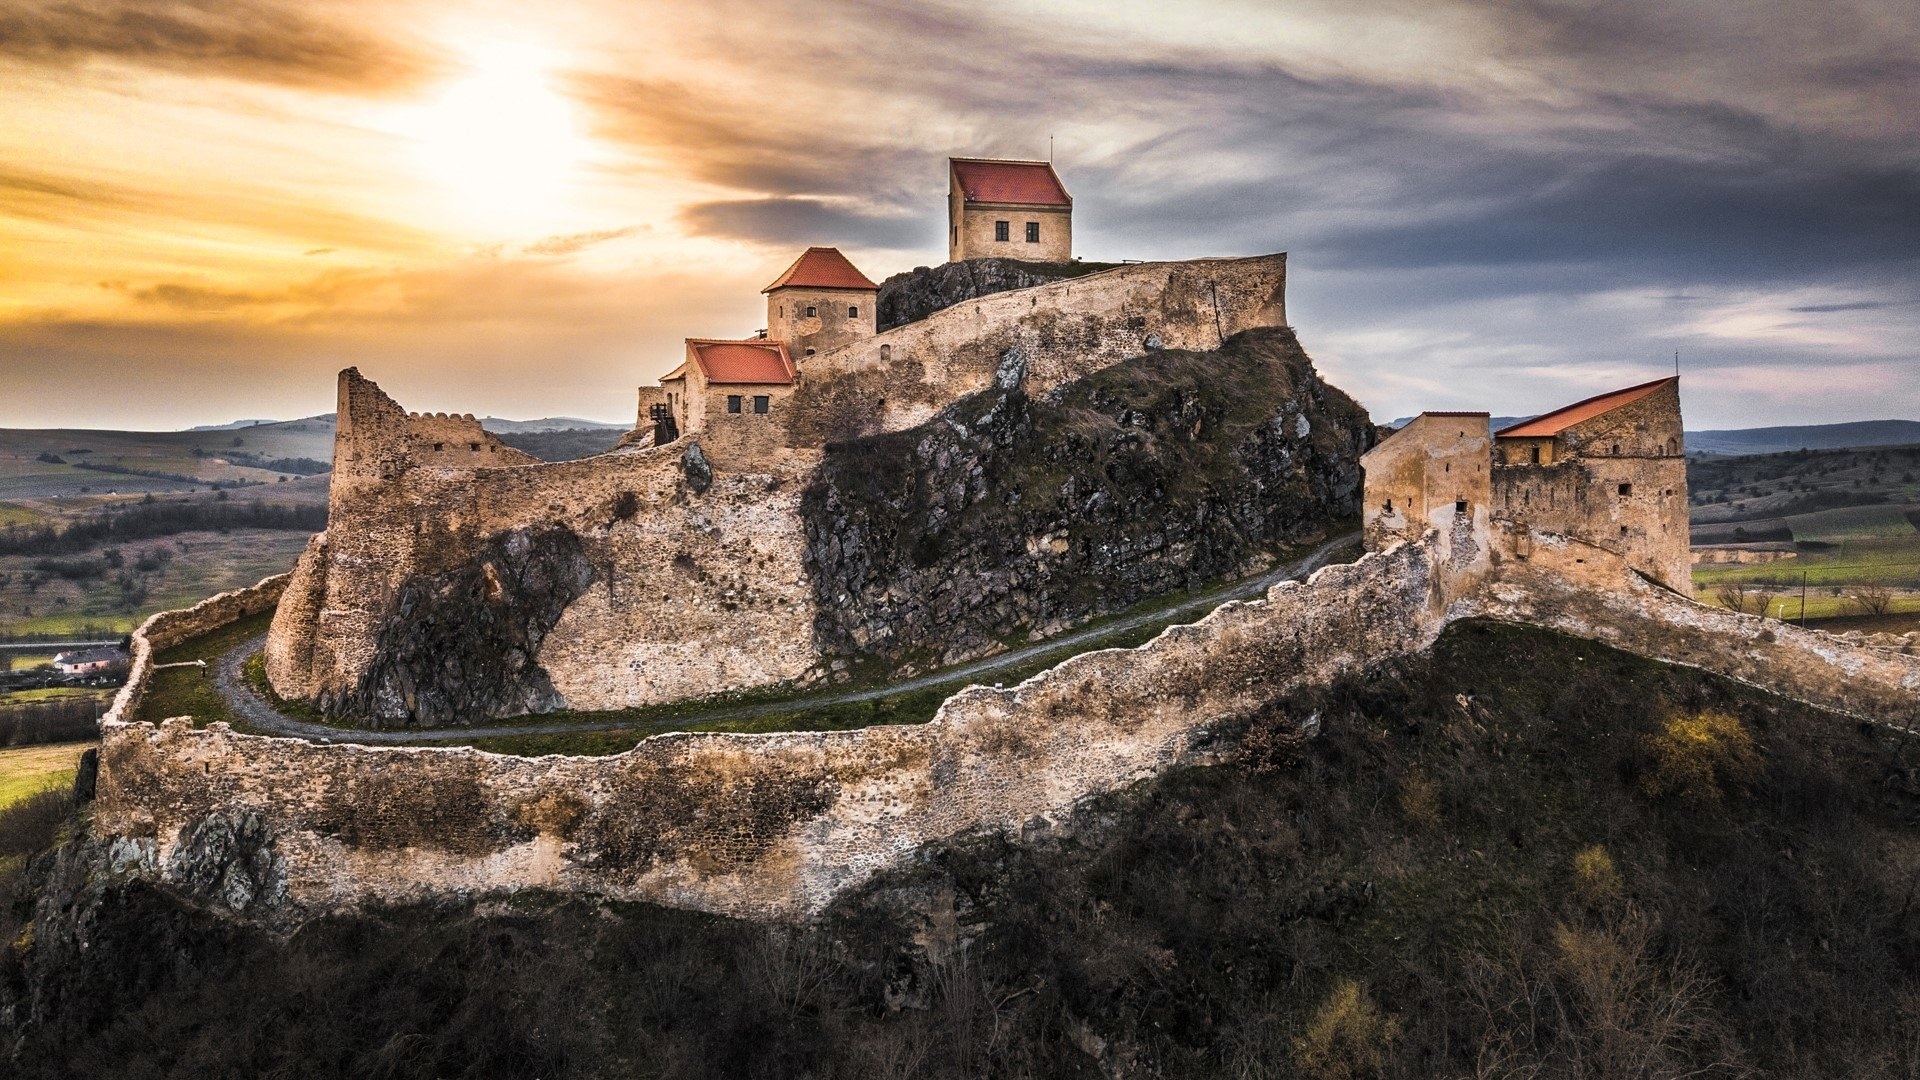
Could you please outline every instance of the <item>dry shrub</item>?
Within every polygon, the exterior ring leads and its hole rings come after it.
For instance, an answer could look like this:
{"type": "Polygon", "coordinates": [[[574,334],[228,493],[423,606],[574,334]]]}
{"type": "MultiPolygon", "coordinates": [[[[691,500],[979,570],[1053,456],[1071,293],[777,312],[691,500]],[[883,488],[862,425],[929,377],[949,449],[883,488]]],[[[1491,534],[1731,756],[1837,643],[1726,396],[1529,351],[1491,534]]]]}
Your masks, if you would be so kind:
{"type": "Polygon", "coordinates": [[[1594,844],[1581,848],[1575,855],[1573,861],[1573,875],[1575,892],[1588,906],[1601,907],[1617,900],[1623,892],[1623,881],[1611,855],[1603,845],[1594,844]]]}
{"type": "Polygon", "coordinates": [[[1348,978],[1337,982],[1293,1045],[1295,1061],[1307,1075],[1334,1080],[1378,1076],[1385,1066],[1388,1051],[1399,1032],[1398,1022],[1382,1013],[1361,984],[1348,978]]]}
{"type": "Polygon", "coordinates": [[[1691,801],[1709,803],[1721,801],[1727,788],[1743,788],[1757,781],[1764,769],[1761,757],[1751,734],[1736,716],[1723,712],[1709,711],[1675,714],[1647,744],[1654,762],[1650,771],[1643,776],[1642,785],[1652,795],[1675,795],[1691,801]]]}
{"type": "Polygon", "coordinates": [[[1416,770],[1410,773],[1399,783],[1398,801],[1401,811],[1412,822],[1430,828],[1439,826],[1442,819],[1438,785],[1424,773],[1416,770]]]}
{"type": "Polygon", "coordinates": [[[1269,707],[1260,711],[1241,738],[1237,762],[1243,772],[1250,775],[1265,775],[1294,768],[1300,761],[1308,735],[1282,709],[1269,707]]]}
{"type": "Polygon", "coordinates": [[[68,786],[51,786],[18,800],[0,810],[0,859],[32,856],[51,847],[60,827],[73,807],[73,799],[68,786]]]}

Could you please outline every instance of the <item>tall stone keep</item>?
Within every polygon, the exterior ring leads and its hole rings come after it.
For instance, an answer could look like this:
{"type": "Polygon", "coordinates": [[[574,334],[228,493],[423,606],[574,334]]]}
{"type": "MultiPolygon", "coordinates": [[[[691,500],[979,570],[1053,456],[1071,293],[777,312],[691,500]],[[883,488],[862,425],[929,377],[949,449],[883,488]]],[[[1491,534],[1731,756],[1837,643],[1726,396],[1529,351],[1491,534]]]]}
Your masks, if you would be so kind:
{"type": "Polygon", "coordinates": [[[1069,262],[1072,258],[1072,199],[1050,162],[962,158],[950,158],[949,218],[950,222],[950,262],[982,258],[1003,258],[1034,262],[1069,262]]]}
{"type": "Polygon", "coordinates": [[[834,247],[810,247],[763,291],[767,298],[767,337],[784,345],[796,361],[871,336],[876,332],[877,286],[834,247]]]}

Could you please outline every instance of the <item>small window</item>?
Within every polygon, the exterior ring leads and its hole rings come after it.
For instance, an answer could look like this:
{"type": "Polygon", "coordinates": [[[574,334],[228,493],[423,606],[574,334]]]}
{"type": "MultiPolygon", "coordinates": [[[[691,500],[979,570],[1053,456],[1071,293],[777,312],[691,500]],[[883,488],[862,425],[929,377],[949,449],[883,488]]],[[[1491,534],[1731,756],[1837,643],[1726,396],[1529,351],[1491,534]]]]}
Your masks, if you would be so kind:
{"type": "Polygon", "coordinates": [[[851,305],[848,308],[848,319],[857,319],[859,316],[859,310],[857,306],[851,305]]]}
{"type": "Polygon", "coordinates": [[[433,450],[437,452],[441,451],[445,448],[443,443],[433,443],[433,450]]]}
{"type": "Polygon", "coordinates": [[[890,362],[891,350],[891,346],[883,344],[880,348],[879,355],[882,363],[890,362]]]}
{"type": "Polygon", "coordinates": [[[807,306],[805,309],[805,317],[812,318],[817,316],[816,306],[807,306]]]}
{"type": "Polygon", "coordinates": [[[1541,446],[1535,445],[1530,448],[1531,460],[1531,464],[1540,464],[1542,459],[1541,446]]]}
{"type": "Polygon", "coordinates": [[[1026,241],[1029,243],[1037,243],[1040,239],[1040,226],[1038,222],[1027,222],[1025,227],[1026,229],[1026,241]]]}
{"type": "Polygon", "coordinates": [[[729,395],[727,398],[727,412],[733,414],[738,414],[742,412],[743,397],[740,395],[729,395]]]}
{"type": "Polygon", "coordinates": [[[481,448],[481,444],[477,442],[473,442],[469,444],[470,452],[478,452],[481,448]]]}
{"type": "Polygon", "coordinates": [[[816,349],[810,347],[805,350],[804,355],[807,356],[812,356],[816,354],[816,349]]]}
{"type": "Polygon", "coordinates": [[[1384,502],[1383,509],[1386,512],[1391,512],[1393,509],[1393,501],[1389,499],[1384,502]]]}
{"type": "Polygon", "coordinates": [[[1616,442],[1612,444],[1611,451],[1611,456],[1621,456],[1621,444],[1616,442]]]}
{"type": "Polygon", "coordinates": [[[1629,531],[1628,526],[1623,525],[1619,527],[1619,534],[1623,537],[1627,536],[1629,531]]]}
{"type": "Polygon", "coordinates": [[[1004,242],[1010,240],[1010,222],[1006,221],[995,221],[995,241],[1004,242]]]}
{"type": "Polygon", "coordinates": [[[780,304],[778,308],[778,314],[780,318],[784,318],[784,304],[780,304]]]}
{"type": "Polygon", "coordinates": [[[1632,487],[1631,483],[1622,483],[1618,485],[1618,494],[1621,496],[1628,496],[1632,494],[1632,487]]]}
{"type": "Polygon", "coordinates": [[[770,397],[765,395],[756,395],[753,399],[753,412],[756,414],[768,414],[770,405],[770,397]]]}
{"type": "Polygon", "coordinates": [[[1468,500],[1456,500],[1455,507],[1455,511],[1456,515],[1465,515],[1468,511],[1468,500]]]}

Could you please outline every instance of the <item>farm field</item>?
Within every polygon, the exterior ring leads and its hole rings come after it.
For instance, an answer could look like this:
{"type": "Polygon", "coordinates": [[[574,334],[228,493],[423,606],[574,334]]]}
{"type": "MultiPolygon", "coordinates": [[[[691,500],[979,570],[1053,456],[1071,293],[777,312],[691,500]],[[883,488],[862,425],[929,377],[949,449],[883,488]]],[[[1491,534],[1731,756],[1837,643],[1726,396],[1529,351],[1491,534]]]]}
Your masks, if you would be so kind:
{"type": "Polygon", "coordinates": [[[80,756],[95,744],[89,742],[0,749],[0,808],[52,786],[71,785],[80,756]]]}
{"type": "Polygon", "coordinates": [[[306,533],[281,530],[235,530],[229,533],[189,532],[47,558],[25,555],[0,556],[0,636],[38,635],[115,636],[128,632],[154,612],[190,605],[216,593],[255,583],[264,577],[290,570],[309,539],[306,533]]]}

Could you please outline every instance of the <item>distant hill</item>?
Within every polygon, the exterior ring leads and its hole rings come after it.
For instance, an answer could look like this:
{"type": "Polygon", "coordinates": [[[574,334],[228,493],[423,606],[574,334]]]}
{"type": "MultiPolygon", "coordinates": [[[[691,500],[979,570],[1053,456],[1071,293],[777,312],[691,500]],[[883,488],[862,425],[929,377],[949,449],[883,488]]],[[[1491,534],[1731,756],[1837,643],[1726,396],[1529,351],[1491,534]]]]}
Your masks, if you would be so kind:
{"type": "MultiPolygon", "coordinates": [[[[520,421],[485,416],[480,421],[485,429],[497,434],[516,433],[538,433],[559,431],[594,430],[627,431],[631,425],[595,421],[571,417],[553,417],[520,421]]],[[[237,431],[260,426],[325,424],[330,431],[335,418],[333,412],[291,421],[264,419],[239,420],[223,424],[195,426],[186,430],[193,432],[237,431]]]]}
{"type": "Polygon", "coordinates": [[[1818,425],[1769,427],[1743,429],[1688,431],[1685,436],[1687,452],[1692,453],[1735,455],[1779,453],[1802,449],[1833,449],[1920,444],[1920,422],[1905,420],[1881,420],[1818,425]]]}

